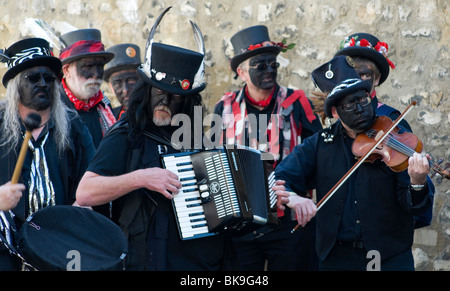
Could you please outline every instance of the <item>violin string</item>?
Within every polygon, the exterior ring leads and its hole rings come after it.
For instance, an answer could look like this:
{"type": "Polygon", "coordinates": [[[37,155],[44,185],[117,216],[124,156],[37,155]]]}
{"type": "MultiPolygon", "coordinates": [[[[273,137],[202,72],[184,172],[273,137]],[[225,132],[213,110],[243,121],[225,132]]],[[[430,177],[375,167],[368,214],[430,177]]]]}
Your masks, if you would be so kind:
{"type": "MultiPolygon", "coordinates": [[[[407,155],[408,156],[410,157],[417,152],[410,148],[406,145],[394,138],[392,134],[389,134],[385,139],[384,143],[389,146],[403,154],[407,155]]],[[[435,171],[439,173],[443,173],[443,169],[440,166],[429,160],[429,164],[431,168],[435,171]]]]}

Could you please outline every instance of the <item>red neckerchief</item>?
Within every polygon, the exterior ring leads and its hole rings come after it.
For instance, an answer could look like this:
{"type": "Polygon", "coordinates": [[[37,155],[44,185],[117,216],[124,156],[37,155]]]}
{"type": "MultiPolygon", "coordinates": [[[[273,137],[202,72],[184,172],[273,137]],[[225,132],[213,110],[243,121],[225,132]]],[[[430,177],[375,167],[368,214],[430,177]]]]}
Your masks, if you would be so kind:
{"type": "Polygon", "coordinates": [[[66,94],[71,102],[72,102],[77,110],[89,111],[92,108],[96,105],[101,101],[104,99],[103,94],[100,89],[94,97],[90,98],[88,102],[88,103],[81,101],[73,95],[73,94],[67,86],[65,80],[66,79],[62,79],[62,84],[66,94]]]}
{"type": "Polygon", "coordinates": [[[117,120],[119,120],[121,118],[122,114],[126,113],[125,112],[124,108],[122,106],[122,108],[118,116],[117,120]]]}
{"type": "Polygon", "coordinates": [[[245,88],[245,92],[247,99],[251,105],[262,107],[267,107],[270,103],[272,99],[273,94],[275,89],[275,85],[269,97],[264,100],[261,101],[257,101],[252,98],[249,94],[247,85],[245,88]]]}

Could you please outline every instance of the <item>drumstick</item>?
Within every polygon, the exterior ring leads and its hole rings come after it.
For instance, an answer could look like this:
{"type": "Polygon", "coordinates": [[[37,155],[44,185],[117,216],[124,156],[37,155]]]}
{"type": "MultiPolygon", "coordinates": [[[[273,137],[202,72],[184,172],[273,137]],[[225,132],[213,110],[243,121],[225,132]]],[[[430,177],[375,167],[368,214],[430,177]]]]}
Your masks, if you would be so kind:
{"type": "Polygon", "coordinates": [[[28,141],[29,141],[31,137],[31,133],[34,129],[38,128],[41,122],[41,116],[35,113],[30,113],[23,122],[26,128],[25,136],[21,148],[11,181],[12,184],[16,184],[18,182],[22,169],[28,146],[28,141]]]}

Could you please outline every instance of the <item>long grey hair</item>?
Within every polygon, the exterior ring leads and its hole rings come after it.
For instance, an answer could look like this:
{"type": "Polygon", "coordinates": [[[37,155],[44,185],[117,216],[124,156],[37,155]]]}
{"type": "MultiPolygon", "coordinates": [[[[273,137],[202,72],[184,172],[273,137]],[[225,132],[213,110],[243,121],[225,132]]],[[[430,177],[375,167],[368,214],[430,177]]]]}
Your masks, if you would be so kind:
{"type": "MultiPolygon", "coordinates": [[[[21,129],[21,122],[19,114],[19,107],[20,97],[18,87],[19,89],[19,83],[22,73],[20,73],[9,81],[6,92],[6,99],[1,107],[4,107],[3,121],[1,125],[1,129],[0,146],[7,146],[11,152],[11,150],[18,151],[18,144],[22,134],[21,129]]],[[[52,101],[50,119],[54,120],[55,130],[55,134],[54,139],[57,145],[58,151],[60,154],[69,146],[70,136],[70,119],[76,117],[76,112],[65,105],[61,98],[60,83],[55,80],[53,89],[54,95],[52,101]]]]}

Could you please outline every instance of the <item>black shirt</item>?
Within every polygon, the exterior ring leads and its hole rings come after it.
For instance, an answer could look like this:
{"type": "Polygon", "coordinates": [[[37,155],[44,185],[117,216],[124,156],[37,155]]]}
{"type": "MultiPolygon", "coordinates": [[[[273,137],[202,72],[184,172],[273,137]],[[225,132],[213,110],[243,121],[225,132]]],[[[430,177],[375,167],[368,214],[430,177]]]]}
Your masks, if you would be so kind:
{"type": "MultiPolygon", "coordinates": [[[[178,233],[178,227],[175,218],[172,202],[159,193],[141,189],[151,195],[152,199],[158,203],[149,230],[149,234],[145,256],[146,265],[144,270],[221,270],[223,265],[225,253],[225,240],[223,235],[219,235],[191,240],[181,240],[178,233]]],[[[101,142],[88,170],[103,176],[117,176],[127,173],[129,155],[132,148],[140,147],[141,157],[138,168],[163,167],[158,152],[158,142],[146,137],[139,140],[143,142],[138,146],[130,144],[127,130],[112,130],[101,142]]],[[[175,151],[171,148],[166,147],[170,153],[175,151]]],[[[126,199],[128,194],[118,199],[126,199]]],[[[116,201],[126,203],[126,200],[116,201]]]]}

